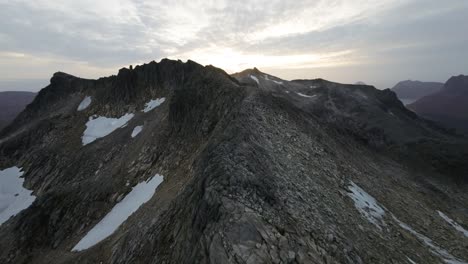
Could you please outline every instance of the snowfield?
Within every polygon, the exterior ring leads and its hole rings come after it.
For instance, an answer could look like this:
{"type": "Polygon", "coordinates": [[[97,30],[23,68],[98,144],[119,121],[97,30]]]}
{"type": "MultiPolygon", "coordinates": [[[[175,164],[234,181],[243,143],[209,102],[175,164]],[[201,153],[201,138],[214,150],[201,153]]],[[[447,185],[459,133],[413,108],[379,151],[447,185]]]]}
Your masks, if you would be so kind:
{"type": "Polygon", "coordinates": [[[145,104],[145,109],[144,107],[143,112],[147,113],[148,112],[159,106],[165,101],[165,97],[161,97],[163,98],[154,99],[156,100],[151,100],[145,104]]]}
{"type": "Polygon", "coordinates": [[[143,127],[144,126],[136,126],[133,130],[131,136],[133,138],[135,137],[142,131],[143,127]]]}
{"type": "Polygon", "coordinates": [[[109,118],[100,116],[96,118],[90,117],[88,122],[86,124],[86,129],[83,134],[82,141],[83,145],[86,145],[94,141],[99,138],[105,137],[117,129],[126,125],[134,116],[134,114],[126,114],[119,118],[109,118]]]}
{"type": "Polygon", "coordinates": [[[465,237],[468,237],[468,231],[461,226],[456,222],[440,211],[437,211],[440,217],[441,217],[454,228],[458,231],[462,233],[465,237]]]}
{"type": "Polygon", "coordinates": [[[132,189],[120,202],[116,204],[108,214],[84,236],[72,250],[73,251],[80,251],[88,249],[113,234],[117,228],[131,216],[135,212],[139,209],[139,207],[151,199],[155,192],[157,187],[163,182],[163,176],[157,174],[149,180],[139,183],[135,186],[132,189]]]}
{"type": "Polygon", "coordinates": [[[77,109],[77,111],[81,111],[85,109],[91,104],[92,100],[90,96],[86,96],[88,97],[85,97],[79,105],[77,109]]]}
{"type": "Polygon", "coordinates": [[[348,194],[354,202],[356,208],[369,222],[375,225],[381,230],[381,224],[384,224],[382,219],[385,214],[384,210],[377,202],[375,198],[374,198],[353,182],[352,181],[348,187],[348,189],[352,192],[348,194]]]}
{"type": "Polygon", "coordinates": [[[32,191],[24,188],[23,185],[25,179],[20,177],[24,174],[22,173],[21,168],[15,167],[11,167],[0,171],[0,225],[7,221],[10,217],[14,216],[23,210],[27,208],[32,204],[36,197],[32,195],[32,191]]]}
{"type": "Polygon", "coordinates": [[[260,83],[257,77],[252,75],[250,75],[250,78],[254,80],[257,84],[261,84],[260,83]]]}

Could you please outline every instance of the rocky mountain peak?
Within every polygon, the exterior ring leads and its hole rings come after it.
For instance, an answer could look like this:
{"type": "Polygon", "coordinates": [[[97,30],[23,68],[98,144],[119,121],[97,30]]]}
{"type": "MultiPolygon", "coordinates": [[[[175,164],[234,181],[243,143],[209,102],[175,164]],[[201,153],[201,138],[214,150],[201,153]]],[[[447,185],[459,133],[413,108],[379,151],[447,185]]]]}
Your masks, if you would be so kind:
{"type": "Polygon", "coordinates": [[[398,98],[402,100],[406,104],[411,103],[422,97],[429,95],[441,90],[444,84],[437,82],[425,82],[419,81],[408,80],[402,81],[397,83],[391,90],[397,94],[398,98]]]}
{"type": "Polygon", "coordinates": [[[380,91],[371,86],[342,84],[321,79],[289,81],[252,69],[229,76],[223,70],[189,61],[162,60],[119,71],[117,75],[91,80],[61,76],[41,91],[34,101],[0,137],[0,180],[8,178],[9,188],[0,198],[0,263],[334,263],[409,263],[438,263],[443,262],[462,263],[468,259],[468,251],[464,246],[467,202],[468,142],[419,117],[405,108],[390,90],[380,91]]]}
{"type": "Polygon", "coordinates": [[[446,90],[450,92],[459,93],[468,93],[468,76],[462,75],[457,75],[459,76],[454,76],[449,79],[444,86],[444,90],[446,90]]]}

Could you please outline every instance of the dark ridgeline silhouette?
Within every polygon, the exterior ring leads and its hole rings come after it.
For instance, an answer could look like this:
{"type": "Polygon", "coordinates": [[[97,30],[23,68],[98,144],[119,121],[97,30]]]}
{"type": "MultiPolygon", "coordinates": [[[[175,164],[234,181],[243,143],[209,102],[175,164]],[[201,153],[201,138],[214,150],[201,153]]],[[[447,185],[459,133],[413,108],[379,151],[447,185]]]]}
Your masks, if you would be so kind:
{"type": "Polygon", "coordinates": [[[440,123],[447,127],[454,128],[466,133],[468,133],[468,76],[462,75],[450,77],[441,90],[426,96],[407,106],[411,109],[422,116],[440,123]]]}

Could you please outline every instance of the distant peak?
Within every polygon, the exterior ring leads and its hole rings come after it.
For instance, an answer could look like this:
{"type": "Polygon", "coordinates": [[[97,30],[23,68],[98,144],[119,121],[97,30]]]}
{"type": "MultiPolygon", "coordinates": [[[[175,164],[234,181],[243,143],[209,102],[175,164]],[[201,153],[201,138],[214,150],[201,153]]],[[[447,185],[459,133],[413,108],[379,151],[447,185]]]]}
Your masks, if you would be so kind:
{"type": "Polygon", "coordinates": [[[252,74],[256,75],[257,74],[265,74],[258,69],[259,68],[253,67],[255,68],[250,68],[243,70],[243,71],[232,74],[234,76],[242,76],[252,74]]]}
{"type": "Polygon", "coordinates": [[[57,72],[56,72],[53,74],[53,78],[76,78],[76,77],[70,74],[64,72],[59,71],[57,72]]]}
{"type": "Polygon", "coordinates": [[[74,79],[78,79],[78,77],[72,75],[64,72],[55,72],[50,80],[50,82],[51,84],[56,83],[62,83],[70,81],[74,79]]]}
{"type": "Polygon", "coordinates": [[[444,89],[445,90],[453,92],[464,92],[468,91],[468,76],[462,75],[457,75],[459,76],[454,76],[449,79],[445,84],[444,89]]]}

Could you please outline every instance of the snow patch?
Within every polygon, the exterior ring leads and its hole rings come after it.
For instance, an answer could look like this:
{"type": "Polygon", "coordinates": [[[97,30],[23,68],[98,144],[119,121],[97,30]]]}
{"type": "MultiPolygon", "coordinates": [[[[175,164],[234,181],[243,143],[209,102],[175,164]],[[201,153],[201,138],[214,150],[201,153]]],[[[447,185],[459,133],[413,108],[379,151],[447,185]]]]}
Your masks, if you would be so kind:
{"type": "Polygon", "coordinates": [[[376,226],[381,230],[381,224],[385,224],[382,219],[385,214],[384,210],[377,202],[375,198],[374,198],[353,182],[352,181],[348,187],[348,189],[352,192],[348,194],[354,202],[356,208],[368,221],[376,226]]]}
{"type": "Polygon", "coordinates": [[[79,105],[77,109],[77,111],[81,111],[85,109],[90,105],[92,100],[90,96],[86,96],[79,105]]]}
{"type": "Polygon", "coordinates": [[[409,226],[401,221],[392,214],[392,217],[399,225],[401,227],[413,235],[427,246],[433,254],[439,256],[445,263],[450,264],[465,264],[467,263],[463,261],[458,259],[452,255],[447,251],[439,246],[435,245],[431,239],[421,234],[414,230],[409,226]]]}
{"type": "Polygon", "coordinates": [[[139,207],[151,199],[154,194],[156,189],[163,181],[163,176],[156,174],[152,179],[140,183],[133,187],[131,192],[128,193],[120,202],[116,204],[108,214],[84,236],[72,250],[73,251],[79,251],[87,249],[93,246],[113,234],[121,224],[127,220],[131,215],[139,209],[139,207]]]}
{"type": "Polygon", "coordinates": [[[260,83],[257,77],[252,75],[250,75],[250,78],[257,82],[257,84],[261,84],[260,83]]]}
{"type": "Polygon", "coordinates": [[[117,129],[125,126],[134,116],[134,114],[126,114],[119,118],[109,118],[100,116],[95,118],[90,117],[88,122],[86,124],[86,129],[83,134],[82,141],[83,145],[86,145],[94,141],[99,138],[105,137],[117,129]]]}
{"type": "Polygon", "coordinates": [[[407,260],[412,264],[418,264],[416,262],[411,259],[412,258],[407,257],[407,260]]]}
{"type": "Polygon", "coordinates": [[[23,187],[24,179],[20,177],[24,174],[19,167],[14,166],[0,171],[0,225],[7,221],[10,217],[14,216],[23,210],[27,208],[32,204],[36,197],[32,195],[32,191],[27,189],[23,187]]]}
{"type": "Polygon", "coordinates": [[[282,85],[284,83],[282,81],[278,81],[270,79],[269,80],[269,76],[267,75],[263,75],[265,76],[265,80],[271,81],[279,85],[282,85]]]}
{"type": "Polygon", "coordinates": [[[313,95],[311,96],[298,92],[297,93],[298,95],[304,97],[308,98],[312,98],[316,96],[317,95],[313,95]]]}
{"type": "Polygon", "coordinates": [[[440,211],[437,211],[440,217],[441,217],[454,228],[458,231],[462,233],[465,237],[468,237],[468,231],[461,226],[456,222],[440,211]]]}
{"type": "Polygon", "coordinates": [[[318,88],[318,86],[314,85],[310,85],[312,86],[308,86],[312,89],[318,88]]]}
{"type": "Polygon", "coordinates": [[[142,130],[143,126],[136,126],[133,130],[131,136],[133,138],[137,136],[142,130]]]}
{"type": "Polygon", "coordinates": [[[165,101],[165,97],[161,97],[163,98],[159,98],[152,100],[151,100],[145,104],[145,109],[144,107],[143,112],[147,113],[148,112],[159,106],[165,101]]]}

